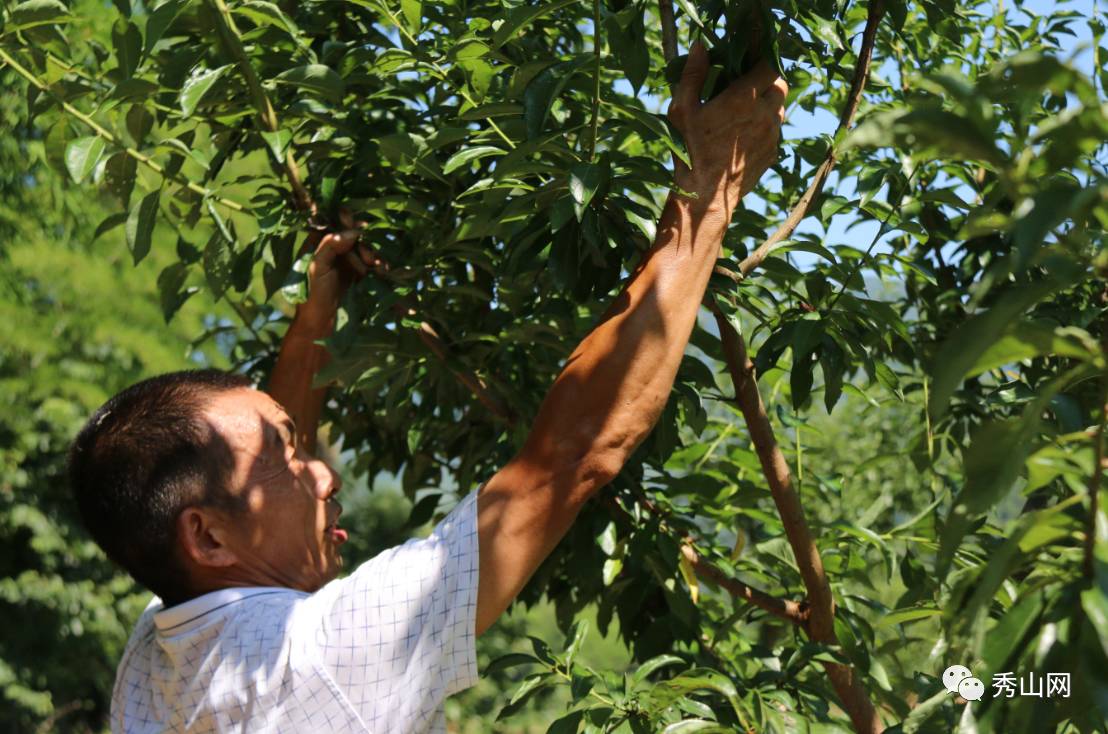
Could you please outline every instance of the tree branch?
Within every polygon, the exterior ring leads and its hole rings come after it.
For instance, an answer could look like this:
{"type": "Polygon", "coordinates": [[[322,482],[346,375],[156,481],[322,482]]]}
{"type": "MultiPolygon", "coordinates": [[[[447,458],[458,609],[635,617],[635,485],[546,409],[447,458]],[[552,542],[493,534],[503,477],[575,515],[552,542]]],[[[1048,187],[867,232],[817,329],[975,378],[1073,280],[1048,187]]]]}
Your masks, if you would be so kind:
{"type": "Polygon", "coordinates": [[[122,151],[158,174],[164,179],[175,182],[193,192],[234,211],[245,211],[245,207],[237,202],[217,196],[213,191],[181,176],[168,174],[162,166],[136,149],[125,145],[117,136],[55,94],[46,83],[41,80],[32,72],[21,65],[2,48],[0,48],[0,62],[7,65],[33,85],[44,92],[60,105],[65,112],[83,123],[95,132],[98,137],[122,149],[122,151]]]}
{"type": "Polygon", "coordinates": [[[726,590],[732,597],[743,600],[773,615],[804,628],[807,627],[809,608],[808,603],[781,599],[766,593],[728,576],[714,565],[702,558],[695,550],[690,542],[686,541],[681,546],[681,552],[692,564],[697,576],[726,590]]]}
{"type": "MultiPolygon", "coordinates": [[[[631,490],[636,502],[659,519],[659,529],[678,544],[684,557],[690,561],[697,576],[702,580],[724,589],[734,598],[751,604],[781,619],[801,627],[806,627],[808,614],[807,603],[780,599],[729,576],[713,564],[700,556],[693,547],[693,539],[687,536],[679,536],[666,522],[666,515],[640,491],[631,490]]],[[[629,516],[628,512],[611,496],[605,498],[604,503],[622,517],[629,516]]]]}
{"type": "MultiPolygon", "coordinates": [[[[229,9],[223,0],[208,0],[215,11],[216,21],[219,26],[221,35],[235,59],[251,93],[260,123],[266,132],[278,132],[279,126],[275,111],[247,55],[239,32],[229,9]]],[[[310,194],[304,186],[290,145],[286,150],[283,167],[293,193],[295,206],[299,210],[315,214],[315,205],[310,194]]]]}
{"type": "Polygon", "coordinates": [[[663,54],[664,58],[667,62],[673,59],[677,54],[677,38],[676,25],[672,0],[659,0],[659,8],[662,36],[663,54]]]}
{"type": "MultiPolygon", "coordinates": [[[[818,549],[805,519],[798,495],[792,484],[787,462],[781,452],[758,391],[754,370],[742,338],[715,304],[714,300],[709,300],[721,334],[726,362],[736,390],[736,400],[744,418],[807,591],[808,604],[805,630],[810,638],[820,643],[839,644],[834,629],[834,603],[818,549]]],[[[859,734],[880,734],[884,728],[856,673],[851,667],[835,663],[822,663],[845,710],[859,734]]],[[[743,278],[765,259],[775,243],[788,237],[803,218],[835,162],[835,152],[832,146],[816,177],[784,224],[740,266],[740,273],[728,275],[736,280],[743,278]]],[[[839,132],[851,123],[867,78],[877,26],[883,12],[883,0],[871,0],[858,63],[847,105],[840,118],[839,132]]],[[[659,0],[663,23],[663,38],[676,38],[676,27],[672,14],[671,0],[659,0]]],[[[676,48],[667,48],[663,39],[663,48],[668,62],[676,48]]]]}
{"type": "Polygon", "coordinates": [[[594,161],[598,134],[602,63],[602,44],[600,4],[599,0],[593,0],[593,23],[595,64],[594,75],[594,85],[591,103],[591,133],[588,146],[587,158],[590,163],[594,161]]]}
{"type": "Polygon", "coordinates": [[[514,425],[518,419],[516,415],[498,398],[492,393],[487,384],[481,377],[471,370],[460,369],[452,365],[449,348],[430,323],[422,321],[418,330],[419,337],[435,356],[446,365],[459,381],[468,388],[481,403],[495,416],[510,425],[514,425]]]}
{"type": "MultiPolygon", "coordinates": [[[[720,332],[726,362],[736,390],[736,401],[744,417],[752,443],[761,465],[807,592],[809,608],[805,629],[812,640],[828,644],[839,644],[834,628],[834,601],[818,549],[803,512],[799,496],[793,485],[787,461],[781,451],[757,387],[755,372],[742,337],[712,301],[711,305],[720,332]]],[[[856,672],[849,666],[829,662],[823,664],[845,710],[859,734],[879,734],[884,728],[856,672]]]]}
{"type": "Polygon", "coordinates": [[[821,192],[837,160],[836,144],[842,132],[850,129],[869,75],[877,28],[884,13],[884,0],[871,0],[850,91],[831,145],[824,160],[817,169],[809,186],[782,224],[752,253],[740,263],[740,273],[744,277],[759,266],[778,244],[790,237],[800,223],[807,215],[812,205],[821,192]]]}

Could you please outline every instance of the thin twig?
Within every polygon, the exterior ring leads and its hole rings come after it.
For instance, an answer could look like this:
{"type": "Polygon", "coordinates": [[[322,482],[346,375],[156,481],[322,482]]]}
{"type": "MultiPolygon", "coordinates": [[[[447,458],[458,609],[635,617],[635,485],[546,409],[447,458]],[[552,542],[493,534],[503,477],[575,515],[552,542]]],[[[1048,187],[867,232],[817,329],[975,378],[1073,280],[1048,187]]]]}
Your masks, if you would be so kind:
{"type": "Polygon", "coordinates": [[[1090,508],[1087,522],[1084,552],[1084,570],[1086,577],[1090,578],[1094,577],[1095,563],[1095,548],[1097,532],[1097,517],[1099,510],[1099,495],[1102,482],[1105,459],[1104,454],[1104,441],[1105,425],[1108,421],[1108,404],[1105,400],[1105,395],[1102,391],[1101,400],[1101,416],[1094,440],[1094,470],[1088,486],[1090,508]]]}
{"type": "Polygon", "coordinates": [[[458,380],[468,388],[474,395],[492,414],[510,425],[514,425],[517,419],[514,413],[492,393],[487,384],[480,376],[470,370],[460,369],[450,364],[451,358],[448,347],[441,337],[431,324],[424,321],[419,324],[418,334],[420,338],[435,356],[448,367],[458,380]]]}
{"type": "MultiPolygon", "coordinates": [[[[274,108],[262,85],[260,80],[250,61],[231,13],[224,0],[209,0],[209,4],[213,7],[218,25],[225,42],[234,57],[251,93],[260,123],[266,132],[278,132],[279,125],[274,108]]],[[[286,150],[283,167],[293,192],[296,209],[314,214],[315,206],[311,196],[303,184],[290,144],[286,150]]]]}
{"type": "Polygon", "coordinates": [[[872,239],[863,256],[856,259],[849,273],[842,280],[838,288],[828,300],[824,310],[830,312],[852,282],[863,266],[881,237],[889,231],[888,222],[894,213],[898,210],[898,206],[910,188],[912,180],[923,167],[923,163],[918,163],[907,178],[904,185],[896,199],[896,206],[891,196],[889,210],[879,224],[879,228],[872,239]]]}
{"type": "MultiPolygon", "coordinates": [[[[666,515],[639,490],[632,488],[632,494],[637,502],[658,519],[659,529],[678,544],[684,557],[690,561],[698,577],[725,590],[735,599],[749,603],[783,620],[803,628],[807,622],[807,603],[781,599],[730,577],[716,566],[699,555],[693,546],[693,540],[674,531],[666,522],[666,515]]],[[[618,513],[618,517],[630,517],[630,513],[617,502],[613,496],[604,497],[604,504],[618,513]]]]}
{"type": "Polygon", "coordinates": [[[673,59],[677,54],[677,39],[676,24],[672,0],[659,0],[659,9],[662,37],[663,54],[664,58],[667,62],[673,59]]]}
{"type": "Polygon", "coordinates": [[[595,59],[594,82],[591,110],[591,134],[589,140],[587,159],[592,163],[595,158],[596,146],[598,133],[602,62],[602,43],[600,5],[600,0],[593,0],[593,11],[594,51],[595,59]]]}
{"type": "MultiPolygon", "coordinates": [[[[1094,441],[1094,462],[1093,473],[1088,486],[1090,506],[1086,529],[1084,553],[1084,573],[1089,578],[1093,578],[1095,567],[1095,549],[1097,533],[1097,516],[1099,512],[1099,497],[1105,466],[1105,445],[1104,438],[1106,423],[1108,423],[1108,370],[1101,376],[1101,389],[1099,399],[1101,414],[1094,441]]],[[[1101,346],[1103,354],[1108,355],[1108,311],[1101,320],[1101,346]]],[[[1108,307],[1108,286],[1101,291],[1101,307],[1108,307]]]]}
{"type": "Polygon", "coordinates": [[[836,142],[844,131],[848,130],[851,126],[869,75],[877,28],[884,13],[884,0],[871,0],[861,46],[847,102],[840,115],[838,127],[824,160],[817,169],[809,186],[782,224],[752,253],[740,263],[740,274],[745,277],[760,265],[779,243],[790,237],[800,223],[807,215],[811,207],[821,192],[837,160],[836,142]]]}
{"type": "Polygon", "coordinates": [[[169,175],[161,165],[136,149],[125,145],[120,138],[99,124],[89,116],[74,107],[54,93],[48,85],[19,63],[0,47],[0,62],[9,66],[33,85],[45,93],[61,106],[63,110],[93,130],[98,137],[122,149],[125,153],[155,172],[165,179],[183,186],[189,190],[234,211],[245,211],[246,207],[239,203],[216,195],[209,189],[178,175],[169,175]]]}
{"type": "Polygon", "coordinates": [[[698,576],[724,589],[734,598],[743,600],[775,616],[802,627],[806,627],[809,613],[808,603],[781,599],[761,591],[728,576],[714,565],[702,558],[688,541],[681,544],[681,551],[684,557],[689,560],[698,576]]]}

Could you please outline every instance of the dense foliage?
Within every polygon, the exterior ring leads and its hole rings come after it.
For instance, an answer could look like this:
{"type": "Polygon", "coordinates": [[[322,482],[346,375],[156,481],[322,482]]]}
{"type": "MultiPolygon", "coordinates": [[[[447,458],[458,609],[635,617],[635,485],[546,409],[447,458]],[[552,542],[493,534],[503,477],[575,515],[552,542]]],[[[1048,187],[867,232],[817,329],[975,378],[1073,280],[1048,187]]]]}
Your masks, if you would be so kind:
{"type": "MultiPolygon", "coordinates": [[[[660,425],[534,578],[522,599],[548,597],[566,634],[490,665],[498,680],[526,673],[506,702],[507,721],[534,696],[564,683],[570,707],[550,731],[843,731],[858,719],[833,671],[853,671],[853,689],[876,705],[879,721],[903,731],[1098,731],[1108,714],[1108,499],[1103,495],[1108,191],[1103,154],[1108,133],[1099,17],[1057,7],[1040,16],[1018,3],[884,0],[678,0],[679,41],[707,35],[724,81],[760,55],[781,64],[792,89],[780,164],[734,217],[711,288],[719,319],[701,321],[660,425]],[[749,347],[766,407],[808,518],[836,604],[832,639],[733,597],[735,579],[785,601],[811,597],[810,560],[795,557],[796,517],[778,515],[780,494],[759,457],[770,448],[733,400],[743,378],[725,337],[737,331],[749,347]],[[1071,672],[1071,696],[960,701],[937,678],[953,662],[977,674],[1071,672]],[[579,663],[590,607],[602,632],[615,620],[637,666],[628,677],[579,663]],[[829,170],[825,187],[811,190],[810,217],[744,278],[742,263],[829,170]],[[845,121],[870,19],[874,61],[851,133],[845,121]],[[1075,32],[1092,38],[1092,77],[1067,58],[1075,32]]],[[[631,0],[504,2],[173,0],[153,3],[28,0],[6,5],[0,35],[4,85],[27,93],[4,99],[4,124],[23,143],[4,160],[5,242],[51,225],[46,166],[99,189],[116,207],[97,228],[144,270],[153,267],[168,332],[198,338],[199,290],[234,310],[237,322],[213,322],[230,361],[264,380],[290,306],[304,296],[302,242],[310,223],[325,226],[344,205],[368,222],[368,238],[391,266],[346,298],[325,376],[342,387],[329,405],[330,439],[351,452],[350,472],[399,472],[416,527],[434,514],[444,481],[469,492],[511,457],[564,357],[587,331],[651,238],[671,176],[665,162],[683,150],[658,110],[668,92],[660,7],[631,0]]],[[[111,595],[125,618],[129,587],[81,564],[96,553],[76,536],[51,534],[69,513],[55,484],[58,453],[80,417],[113,389],[161,366],[151,345],[95,337],[93,308],[86,327],[46,315],[49,326],[5,325],[0,371],[13,411],[0,424],[2,542],[20,544],[22,555],[6,556],[2,614],[35,614],[34,593],[68,622],[114,626],[92,658],[111,661],[120,643],[117,618],[80,619],[77,595],[111,595]],[[49,374],[73,364],[82,386],[65,392],[49,374]]],[[[3,642],[0,679],[16,722],[40,721],[76,695],[102,715],[110,671],[45,681],[19,645],[79,656],[69,637],[3,642]]],[[[127,309],[129,291],[102,282],[87,299],[101,309],[127,309]]],[[[47,266],[12,250],[5,267],[18,274],[17,294],[47,266]]],[[[88,259],[118,264],[119,251],[92,250],[88,259]]]]}

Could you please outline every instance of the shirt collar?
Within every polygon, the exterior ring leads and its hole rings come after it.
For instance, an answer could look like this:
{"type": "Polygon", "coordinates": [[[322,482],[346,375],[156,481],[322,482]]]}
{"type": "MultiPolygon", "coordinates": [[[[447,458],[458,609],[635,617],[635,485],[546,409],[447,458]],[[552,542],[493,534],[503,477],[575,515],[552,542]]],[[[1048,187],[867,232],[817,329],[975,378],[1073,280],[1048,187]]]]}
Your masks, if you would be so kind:
{"type": "Polygon", "coordinates": [[[230,587],[211,592],[168,608],[164,608],[154,614],[154,622],[159,632],[166,632],[183,625],[220,608],[254,596],[278,593],[302,593],[289,588],[279,587],[230,587]]]}

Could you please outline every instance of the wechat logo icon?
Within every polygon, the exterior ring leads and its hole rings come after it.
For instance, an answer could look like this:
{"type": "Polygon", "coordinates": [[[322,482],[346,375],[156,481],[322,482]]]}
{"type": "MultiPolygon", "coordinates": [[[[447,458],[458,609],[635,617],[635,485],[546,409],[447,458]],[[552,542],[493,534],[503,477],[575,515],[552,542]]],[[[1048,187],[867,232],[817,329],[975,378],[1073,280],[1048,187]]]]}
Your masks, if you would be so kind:
{"type": "Polygon", "coordinates": [[[943,684],[948,691],[958,694],[967,701],[977,701],[982,698],[984,691],[984,683],[979,679],[973,676],[971,671],[965,666],[956,664],[947,668],[942,675],[943,684]]]}

